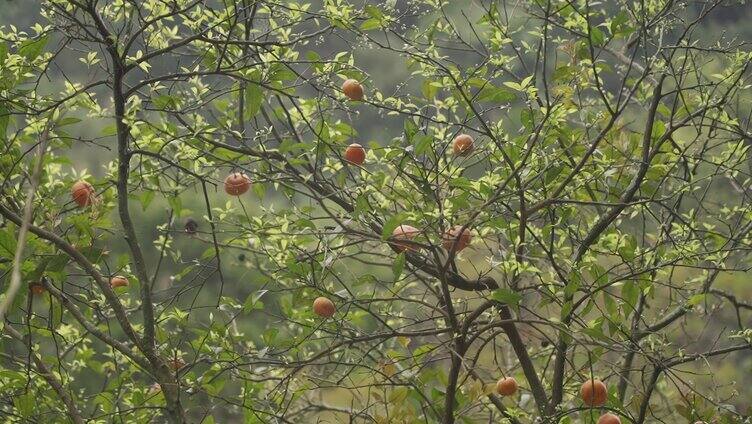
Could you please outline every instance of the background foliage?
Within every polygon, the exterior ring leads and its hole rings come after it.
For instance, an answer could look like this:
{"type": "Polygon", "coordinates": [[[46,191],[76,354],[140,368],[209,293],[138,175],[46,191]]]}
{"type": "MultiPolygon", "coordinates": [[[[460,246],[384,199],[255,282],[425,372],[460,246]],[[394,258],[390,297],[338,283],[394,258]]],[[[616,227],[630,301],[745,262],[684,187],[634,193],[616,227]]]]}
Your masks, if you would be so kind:
{"type": "Polygon", "coordinates": [[[23,286],[5,317],[0,380],[0,413],[9,422],[119,421],[258,422],[593,422],[608,409],[627,422],[740,422],[750,418],[752,367],[748,274],[750,238],[749,75],[750,6],[736,2],[636,1],[366,1],[282,2],[262,0],[6,1],[0,3],[1,274],[3,291],[9,286],[28,188],[34,188],[36,160],[43,161],[32,205],[31,233],[20,264],[23,286]],[[609,384],[608,403],[602,408],[583,407],[578,387],[592,375],[609,384]],[[442,234],[454,225],[467,226],[475,236],[472,246],[455,255],[442,248],[442,234]],[[419,228],[418,249],[401,253],[387,242],[400,223],[419,228]],[[241,171],[252,177],[252,191],[238,198],[223,193],[224,176],[241,171]],[[76,208],[69,187],[82,178],[95,186],[98,200],[88,208],[76,208]],[[361,80],[366,90],[365,102],[348,102],[339,89],[346,77],[361,80]],[[460,132],[474,136],[476,149],[470,157],[451,155],[451,140],[460,132]],[[338,311],[331,320],[314,316],[310,304],[319,295],[333,299],[338,311]],[[368,149],[364,167],[343,162],[344,147],[355,141],[368,149]],[[515,376],[522,389],[512,397],[496,396],[493,385],[502,376],[515,376]],[[112,291],[108,282],[112,275],[126,275],[131,285],[112,291]],[[37,281],[47,288],[40,296],[25,289],[37,281]],[[199,224],[195,235],[184,230],[189,219],[199,224]]]}

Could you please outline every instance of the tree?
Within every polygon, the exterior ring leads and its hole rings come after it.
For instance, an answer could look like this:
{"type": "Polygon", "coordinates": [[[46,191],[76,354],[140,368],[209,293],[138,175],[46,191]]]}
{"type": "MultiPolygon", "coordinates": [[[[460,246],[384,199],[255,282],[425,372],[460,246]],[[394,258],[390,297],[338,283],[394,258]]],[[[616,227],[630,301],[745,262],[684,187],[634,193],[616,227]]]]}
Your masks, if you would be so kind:
{"type": "Polygon", "coordinates": [[[625,422],[742,421],[749,398],[730,382],[711,379],[722,360],[750,358],[749,303],[742,292],[718,289],[719,280],[736,278],[748,269],[751,225],[749,143],[750,53],[746,42],[705,33],[702,27],[723,2],[546,0],[449,2],[443,0],[283,2],[268,0],[146,0],[142,1],[50,0],[43,2],[41,22],[27,32],[8,26],[0,31],[0,112],[3,278],[2,412],[11,421],[314,422],[322,418],[335,422],[593,422],[610,412],[625,422]],[[605,404],[592,386],[584,404],[579,391],[597,379],[607,386],[605,404]],[[386,86],[390,68],[409,70],[406,80],[386,86]],[[357,142],[365,148],[365,161],[353,160],[346,148],[357,142]],[[495,383],[506,376],[515,386],[498,397],[495,383]],[[388,62],[378,73],[362,63],[388,62]],[[362,128],[373,128],[373,140],[364,139],[362,128]],[[470,145],[454,151],[455,137],[470,145]]]}

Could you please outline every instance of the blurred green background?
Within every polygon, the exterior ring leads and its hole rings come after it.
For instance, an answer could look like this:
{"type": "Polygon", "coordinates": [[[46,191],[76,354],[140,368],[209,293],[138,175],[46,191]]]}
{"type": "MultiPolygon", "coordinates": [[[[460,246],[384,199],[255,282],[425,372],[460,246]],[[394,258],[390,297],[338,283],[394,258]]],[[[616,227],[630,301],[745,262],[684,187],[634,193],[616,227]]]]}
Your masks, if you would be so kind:
{"type": "MultiPolygon", "coordinates": [[[[748,389],[752,384],[752,354],[746,353],[730,356],[724,361],[716,361],[717,376],[696,376],[695,383],[717,388],[720,400],[737,390],[740,394],[730,401],[742,411],[752,405],[752,392],[748,389]],[[736,381],[736,386],[729,385],[730,381],[736,381]]],[[[387,93],[391,93],[395,87],[409,79],[409,72],[400,58],[370,50],[355,51],[356,62],[359,67],[368,71],[374,84],[387,93]]],[[[715,39],[721,36],[752,42],[752,5],[741,5],[721,9],[712,13],[703,30],[715,39]]],[[[223,258],[223,272],[227,283],[223,289],[224,295],[237,299],[241,303],[264,283],[264,279],[253,270],[251,264],[244,257],[233,256],[223,258]]],[[[40,13],[41,2],[37,0],[0,0],[0,26],[15,26],[20,29],[29,28],[37,22],[43,22],[40,13]]],[[[361,107],[357,125],[362,144],[400,135],[402,129],[402,119],[379,116],[361,107]]],[[[156,201],[145,213],[138,210],[137,222],[142,242],[148,247],[157,236],[157,226],[166,223],[166,202],[156,201]]],[[[737,324],[737,318],[732,311],[711,314],[712,319],[701,327],[684,329],[675,333],[678,343],[687,330],[710,342],[724,328],[734,328],[737,324]]],[[[105,149],[79,148],[70,153],[79,171],[85,168],[91,173],[98,176],[103,174],[102,167],[114,157],[105,149]]],[[[740,294],[740,299],[752,299],[752,284],[749,274],[736,273],[723,275],[716,287],[740,294]]],[[[183,251],[184,262],[201,256],[206,246],[185,236],[177,236],[175,248],[183,251]]],[[[216,277],[208,281],[196,304],[209,306],[216,303],[218,281],[216,277]]],[[[165,288],[171,285],[170,276],[180,271],[180,264],[169,261],[164,266],[157,286],[165,288]]],[[[264,327],[263,321],[246,319],[241,321],[243,333],[258,339],[264,327]]],[[[86,126],[78,125],[75,130],[97,135],[108,122],[88,122],[86,126]]],[[[193,199],[186,197],[182,199],[185,207],[201,213],[201,199],[197,194],[193,199]]],[[[123,245],[109,246],[113,257],[126,251],[123,245]]],[[[84,75],[67,72],[67,77],[73,80],[83,79],[84,75]]],[[[153,248],[148,255],[152,267],[156,260],[153,248]]],[[[179,231],[182,227],[182,218],[175,223],[175,229],[179,231]]],[[[54,90],[53,86],[61,81],[52,80],[49,90],[54,90]]],[[[267,191],[267,203],[273,194],[267,191]]],[[[58,58],[65,65],[65,56],[58,58]]],[[[69,62],[67,68],[72,69],[74,64],[69,62]]],[[[734,195],[729,187],[729,196],[734,195]]],[[[51,42],[48,48],[55,48],[51,42]]],[[[53,69],[50,76],[56,75],[53,69]]],[[[82,73],[87,70],[81,66],[82,73]]]]}

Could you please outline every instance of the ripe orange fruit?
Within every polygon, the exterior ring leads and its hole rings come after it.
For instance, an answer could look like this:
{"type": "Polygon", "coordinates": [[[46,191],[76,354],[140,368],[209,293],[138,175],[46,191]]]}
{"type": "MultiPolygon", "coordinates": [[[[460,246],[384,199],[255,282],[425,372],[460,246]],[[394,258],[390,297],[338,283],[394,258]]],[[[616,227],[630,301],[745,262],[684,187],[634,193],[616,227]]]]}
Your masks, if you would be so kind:
{"type": "Polygon", "coordinates": [[[80,207],[84,207],[92,204],[95,196],[95,192],[93,186],[85,181],[82,180],[75,182],[71,188],[71,195],[75,203],[80,207]]]}
{"type": "Polygon", "coordinates": [[[442,246],[448,251],[454,248],[454,252],[458,252],[466,248],[472,242],[472,234],[469,228],[465,228],[461,225],[457,225],[445,232],[442,239],[442,246]]]}
{"type": "Polygon", "coordinates": [[[35,295],[39,295],[44,293],[45,289],[44,285],[38,282],[33,282],[29,283],[29,288],[31,292],[35,295]]]}
{"type": "Polygon", "coordinates": [[[392,240],[401,240],[398,242],[393,242],[389,244],[398,252],[402,252],[407,250],[412,251],[416,251],[420,249],[415,243],[409,242],[421,232],[418,229],[409,225],[402,224],[395,228],[392,233],[392,240]]]}
{"type": "Polygon", "coordinates": [[[110,279],[110,284],[112,288],[124,287],[128,286],[129,282],[127,278],[122,276],[115,276],[110,279]]]}
{"type": "Polygon", "coordinates": [[[455,137],[453,141],[453,154],[463,156],[470,154],[474,149],[474,141],[472,136],[465,134],[460,134],[455,137]]]}
{"type": "Polygon", "coordinates": [[[342,90],[346,97],[348,97],[350,100],[359,101],[363,100],[364,95],[364,91],[362,86],[357,80],[353,79],[347,79],[342,86],[342,90]]]}
{"type": "Polygon", "coordinates": [[[606,403],[607,395],[607,386],[600,380],[595,379],[586,381],[582,384],[580,393],[584,403],[589,406],[600,406],[606,403]]]}
{"type": "Polygon", "coordinates": [[[497,393],[503,396],[510,396],[516,393],[518,389],[518,384],[513,377],[506,377],[499,380],[496,385],[496,389],[497,393]]]}
{"type": "Polygon", "coordinates": [[[224,188],[227,194],[235,196],[239,196],[247,192],[251,186],[251,180],[245,173],[236,172],[227,176],[224,182],[224,188]]]}
{"type": "Polygon", "coordinates": [[[607,414],[604,414],[598,419],[597,424],[621,424],[620,418],[619,417],[615,415],[610,413],[605,413],[607,414]]]}
{"type": "Polygon", "coordinates": [[[365,149],[358,143],[353,143],[348,146],[345,152],[344,158],[348,162],[357,165],[361,165],[364,163],[366,155],[365,149]]]}
{"type": "Polygon", "coordinates": [[[327,298],[323,297],[319,297],[314,300],[313,305],[313,310],[315,314],[321,317],[328,318],[334,315],[335,311],[335,306],[333,302],[327,298]]]}

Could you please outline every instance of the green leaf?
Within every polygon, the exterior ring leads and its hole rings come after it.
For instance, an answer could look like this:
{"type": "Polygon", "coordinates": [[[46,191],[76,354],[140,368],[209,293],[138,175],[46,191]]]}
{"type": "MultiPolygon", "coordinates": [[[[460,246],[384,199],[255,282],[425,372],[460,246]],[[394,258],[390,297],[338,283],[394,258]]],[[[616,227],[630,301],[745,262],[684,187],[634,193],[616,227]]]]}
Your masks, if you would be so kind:
{"type": "Polygon", "coordinates": [[[570,297],[574,295],[577,291],[580,285],[580,280],[576,279],[573,279],[569,281],[569,282],[566,286],[564,292],[566,297],[570,297]]]}
{"type": "Polygon", "coordinates": [[[0,102],[0,140],[6,140],[7,129],[10,119],[10,111],[3,102],[0,102]]]}
{"type": "Polygon", "coordinates": [[[176,109],[178,104],[178,100],[176,97],[167,95],[160,95],[153,98],[152,101],[153,105],[158,109],[162,110],[169,109],[176,109]]]}
{"type": "Polygon", "coordinates": [[[71,125],[76,123],[81,122],[81,119],[73,117],[65,117],[56,122],[56,127],[62,127],[67,125],[71,125]]]}
{"type": "Polygon", "coordinates": [[[18,54],[30,60],[36,59],[43,51],[48,41],[48,37],[44,36],[36,40],[28,40],[22,43],[18,50],[18,54]]]}
{"type": "Polygon", "coordinates": [[[435,97],[442,85],[441,83],[436,82],[428,80],[424,80],[421,86],[421,90],[423,95],[426,99],[431,100],[435,97]]]}
{"type": "Polygon", "coordinates": [[[402,222],[405,218],[404,214],[401,213],[393,216],[385,223],[382,229],[382,240],[386,240],[391,237],[392,233],[402,222]]]}
{"type": "Polygon", "coordinates": [[[251,119],[260,111],[263,99],[263,90],[261,86],[257,84],[253,83],[249,83],[246,87],[245,94],[245,108],[244,119],[251,119]]]}
{"type": "Polygon", "coordinates": [[[15,254],[16,242],[16,237],[14,233],[14,226],[10,226],[0,232],[0,251],[8,252],[9,256],[7,257],[11,257],[15,254]]]}
{"type": "Polygon", "coordinates": [[[246,299],[243,305],[243,310],[246,312],[250,312],[257,309],[264,309],[264,303],[260,300],[269,290],[260,290],[250,294],[246,299]]]}
{"type": "Polygon", "coordinates": [[[399,280],[405,266],[406,258],[405,252],[401,252],[397,257],[394,262],[392,268],[394,278],[395,282],[399,280]]]}
{"type": "Polygon", "coordinates": [[[16,409],[21,416],[27,418],[31,416],[34,410],[36,403],[36,397],[34,392],[30,391],[24,394],[16,396],[13,402],[16,409]]]}
{"type": "Polygon", "coordinates": [[[602,293],[604,302],[606,307],[606,309],[611,316],[616,316],[618,313],[618,306],[612,295],[605,289],[602,293]]]}
{"type": "Polygon", "coordinates": [[[412,119],[413,118],[409,118],[404,121],[404,129],[406,141],[411,142],[414,135],[418,132],[418,128],[417,126],[412,119]]]}
{"type": "Polygon", "coordinates": [[[621,292],[622,297],[626,303],[630,307],[625,309],[625,313],[629,312],[636,307],[637,301],[639,294],[639,289],[634,281],[626,281],[622,287],[621,292]]]}
{"type": "Polygon", "coordinates": [[[535,123],[535,112],[530,109],[522,109],[520,114],[521,122],[528,130],[533,130],[535,123]]]}
{"type": "Polygon", "coordinates": [[[255,194],[262,200],[264,199],[266,192],[266,188],[264,184],[258,183],[256,183],[252,185],[252,189],[255,194]]]}
{"type": "Polygon", "coordinates": [[[366,20],[359,26],[359,30],[366,31],[380,28],[382,25],[381,20],[373,18],[366,20]]]}
{"type": "Polygon", "coordinates": [[[592,44],[595,46],[600,46],[604,44],[605,37],[603,33],[600,29],[596,27],[592,27],[591,29],[591,33],[590,33],[592,44]]]}
{"type": "Polygon", "coordinates": [[[430,150],[433,144],[433,137],[430,135],[421,135],[416,138],[415,147],[415,151],[414,151],[416,155],[420,155],[425,153],[430,150]]]}
{"type": "Polygon", "coordinates": [[[570,301],[563,303],[560,313],[560,317],[562,320],[566,319],[572,310],[574,304],[570,301]]]}
{"type": "Polygon", "coordinates": [[[473,189],[473,182],[468,179],[469,178],[462,177],[458,177],[451,180],[450,179],[449,185],[452,187],[466,189],[473,189]]]}
{"type": "Polygon", "coordinates": [[[143,212],[144,211],[146,211],[148,207],[154,198],[156,194],[152,191],[145,191],[139,196],[139,200],[141,204],[143,212]]]}
{"type": "Polygon", "coordinates": [[[495,290],[492,294],[493,299],[511,306],[517,306],[521,301],[523,296],[516,292],[509,289],[504,288],[500,288],[495,290]]]}
{"type": "Polygon", "coordinates": [[[366,13],[370,16],[375,19],[379,19],[379,20],[384,18],[384,15],[381,9],[375,6],[371,5],[366,5],[365,8],[366,13]]]}
{"type": "Polygon", "coordinates": [[[516,97],[515,93],[506,88],[502,87],[495,87],[489,84],[489,85],[483,87],[479,93],[477,97],[477,101],[483,101],[495,103],[507,103],[515,99],[516,97]]]}
{"type": "Polygon", "coordinates": [[[703,302],[706,296],[704,293],[700,293],[702,294],[696,294],[690,297],[688,301],[687,302],[688,305],[693,306],[697,305],[703,302]]]}

